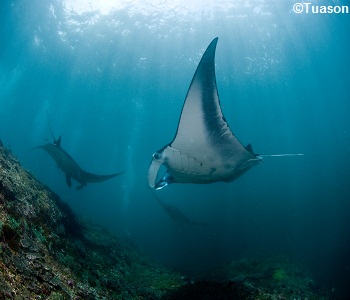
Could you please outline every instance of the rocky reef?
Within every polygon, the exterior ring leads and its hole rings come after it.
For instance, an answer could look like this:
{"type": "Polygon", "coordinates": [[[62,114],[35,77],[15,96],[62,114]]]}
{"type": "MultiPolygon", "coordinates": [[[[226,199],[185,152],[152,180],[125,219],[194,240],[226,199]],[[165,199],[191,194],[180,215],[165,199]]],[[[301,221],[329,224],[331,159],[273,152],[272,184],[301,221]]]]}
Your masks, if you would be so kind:
{"type": "Polygon", "coordinates": [[[28,172],[21,167],[17,159],[0,142],[0,299],[140,299],[159,299],[166,293],[183,285],[183,278],[179,275],[168,271],[139,254],[135,246],[124,241],[120,241],[105,231],[96,226],[80,221],[66,204],[46,186],[39,182],[28,172]]]}
{"type": "Polygon", "coordinates": [[[284,256],[278,256],[274,257],[257,259],[243,259],[227,263],[223,266],[219,266],[207,273],[201,275],[204,279],[193,282],[191,291],[186,285],[171,293],[178,295],[178,299],[195,299],[190,296],[194,293],[198,295],[198,290],[207,295],[214,295],[211,299],[236,299],[273,300],[316,300],[337,299],[331,292],[318,285],[309,272],[299,263],[284,256]],[[182,297],[183,293],[188,298],[182,297]],[[220,290],[219,294],[216,292],[220,290]]]}
{"type": "Polygon", "coordinates": [[[135,246],[129,242],[118,239],[97,226],[78,219],[66,203],[61,201],[59,197],[27,171],[23,169],[12,153],[2,145],[0,140],[0,299],[77,299],[162,299],[166,300],[181,299],[334,299],[331,293],[318,286],[307,272],[295,263],[283,258],[260,260],[242,260],[229,263],[194,278],[186,278],[180,274],[165,269],[140,254],[135,246]]]}

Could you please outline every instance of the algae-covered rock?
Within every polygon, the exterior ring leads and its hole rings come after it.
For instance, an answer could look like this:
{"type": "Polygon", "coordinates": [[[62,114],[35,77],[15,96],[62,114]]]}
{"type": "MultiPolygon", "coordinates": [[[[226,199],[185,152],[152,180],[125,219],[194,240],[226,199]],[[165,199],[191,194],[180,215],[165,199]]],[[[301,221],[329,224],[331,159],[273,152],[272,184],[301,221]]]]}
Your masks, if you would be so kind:
{"type": "Polygon", "coordinates": [[[272,276],[274,281],[280,282],[286,280],[288,277],[284,269],[279,268],[274,271],[273,276],[272,276]]]}
{"type": "Polygon", "coordinates": [[[22,168],[16,158],[0,143],[0,299],[107,299],[159,299],[168,291],[183,285],[183,280],[181,276],[164,269],[140,255],[135,247],[128,243],[118,240],[107,232],[94,225],[83,223],[75,215],[68,205],[63,202],[46,186],[38,181],[27,171],[22,168]]]}
{"type": "MultiPolygon", "coordinates": [[[[332,292],[322,288],[314,289],[312,285],[313,281],[311,274],[300,264],[284,256],[255,259],[243,259],[231,262],[222,266],[217,267],[204,276],[212,282],[219,282],[227,290],[229,286],[231,290],[239,295],[236,299],[272,300],[277,299],[292,299],[325,300],[334,299],[332,292]]],[[[211,285],[211,289],[215,288],[215,285],[211,285]]],[[[181,287],[183,292],[186,287],[181,287]]],[[[167,298],[171,300],[176,298],[167,298]]],[[[185,300],[190,298],[181,298],[185,300]]]]}

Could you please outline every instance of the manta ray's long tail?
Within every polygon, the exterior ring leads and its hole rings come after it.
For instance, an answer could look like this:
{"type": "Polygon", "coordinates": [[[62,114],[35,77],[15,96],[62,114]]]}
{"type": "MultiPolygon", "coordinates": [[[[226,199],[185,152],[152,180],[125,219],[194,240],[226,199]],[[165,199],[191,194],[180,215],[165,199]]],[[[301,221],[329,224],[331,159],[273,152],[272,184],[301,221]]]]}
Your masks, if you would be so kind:
{"type": "Polygon", "coordinates": [[[122,174],[125,172],[123,172],[107,175],[99,175],[95,174],[82,170],[82,173],[86,181],[91,183],[95,183],[105,181],[112,178],[122,174]]]}
{"type": "Polygon", "coordinates": [[[285,157],[290,156],[288,157],[293,156],[302,156],[305,154],[301,153],[286,153],[284,154],[260,154],[256,156],[261,157],[285,157]]]}

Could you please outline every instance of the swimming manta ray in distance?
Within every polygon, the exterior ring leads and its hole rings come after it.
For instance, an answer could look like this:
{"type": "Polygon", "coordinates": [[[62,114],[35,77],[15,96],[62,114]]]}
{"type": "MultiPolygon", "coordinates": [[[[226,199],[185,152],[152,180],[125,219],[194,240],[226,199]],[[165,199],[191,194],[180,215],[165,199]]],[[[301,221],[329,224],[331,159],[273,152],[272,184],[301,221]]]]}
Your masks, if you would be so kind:
{"type": "MultiPolygon", "coordinates": [[[[191,82],[182,110],[175,137],[171,142],[153,154],[148,173],[148,181],[151,188],[160,189],[172,183],[191,183],[204,184],[222,181],[231,182],[239,177],[262,160],[262,155],[255,154],[250,144],[244,147],[231,131],[221,110],[216,81],[214,60],[218,38],[215,38],[210,44],[203,55],[191,82]],[[158,173],[162,164],[166,167],[165,175],[158,180],[158,173]]],[[[301,154],[264,155],[267,156],[292,156],[301,154]]]]}
{"type": "Polygon", "coordinates": [[[99,175],[87,172],[83,170],[65,150],[61,146],[61,138],[60,136],[58,140],[54,139],[54,143],[48,143],[44,145],[33,148],[41,148],[45,150],[54,160],[59,168],[65,173],[67,186],[71,187],[71,180],[72,178],[80,184],[76,189],[80,190],[89,183],[95,183],[105,181],[119,175],[125,172],[123,172],[107,175],[99,175]]]}
{"type": "Polygon", "coordinates": [[[171,219],[174,223],[178,223],[186,225],[210,225],[207,223],[197,222],[192,220],[188,218],[186,214],[176,207],[170,204],[167,204],[162,201],[153,193],[152,193],[161,207],[171,219]]]}

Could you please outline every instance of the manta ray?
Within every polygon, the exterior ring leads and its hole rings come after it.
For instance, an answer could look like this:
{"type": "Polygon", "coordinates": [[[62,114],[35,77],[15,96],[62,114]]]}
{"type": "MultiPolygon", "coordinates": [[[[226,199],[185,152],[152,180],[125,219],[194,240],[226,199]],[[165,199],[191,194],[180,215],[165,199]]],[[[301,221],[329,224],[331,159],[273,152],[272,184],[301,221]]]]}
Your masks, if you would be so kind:
{"type": "Polygon", "coordinates": [[[54,160],[59,168],[65,173],[67,186],[71,187],[72,183],[72,178],[80,184],[80,185],[75,188],[78,190],[80,190],[89,183],[95,183],[105,181],[112,178],[117,176],[125,172],[123,172],[107,175],[99,175],[87,172],[83,170],[65,150],[61,146],[61,138],[60,136],[57,141],[54,137],[54,142],[39,146],[33,149],[40,148],[45,150],[54,160]]]}
{"type": "Polygon", "coordinates": [[[251,145],[243,146],[232,132],[221,110],[216,81],[215,70],[215,54],[218,38],[215,38],[209,45],[203,55],[194,75],[186,96],[174,138],[170,143],[154,153],[148,172],[148,182],[151,188],[160,189],[174,183],[184,183],[207,184],[221,181],[226,182],[233,181],[258,164],[262,161],[262,156],[285,156],[304,155],[300,154],[259,155],[254,153],[251,145]],[[159,179],[158,173],[161,165],[167,167],[164,176],[159,179]]]}
{"type": "Polygon", "coordinates": [[[161,207],[174,223],[177,223],[187,225],[210,225],[206,223],[198,222],[194,221],[188,218],[186,214],[176,207],[170,204],[167,204],[162,201],[153,193],[152,193],[161,207]]]}

